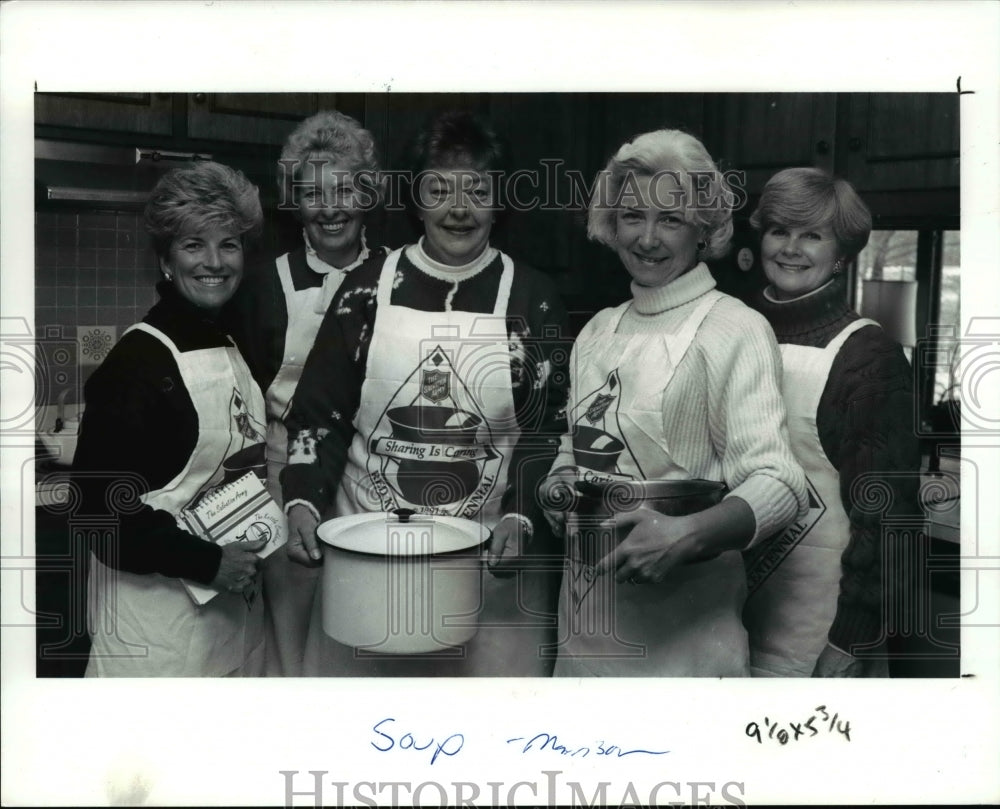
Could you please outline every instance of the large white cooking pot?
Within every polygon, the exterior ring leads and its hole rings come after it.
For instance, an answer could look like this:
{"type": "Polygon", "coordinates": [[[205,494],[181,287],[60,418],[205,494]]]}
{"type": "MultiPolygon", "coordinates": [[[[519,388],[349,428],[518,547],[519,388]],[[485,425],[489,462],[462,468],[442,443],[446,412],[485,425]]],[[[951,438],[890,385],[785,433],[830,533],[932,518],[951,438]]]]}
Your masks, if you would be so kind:
{"type": "Polygon", "coordinates": [[[477,614],[481,608],[483,565],[480,551],[490,532],[478,522],[452,517],[415,515],[405,509],[392,513],[370,513],[347,516],[322,523],[316,531],[325,551],[322,586],[323,628],[327,635],[343,644],[375,652],[399,654],[425,653],[463,644],[477,634],[477,614]]]}

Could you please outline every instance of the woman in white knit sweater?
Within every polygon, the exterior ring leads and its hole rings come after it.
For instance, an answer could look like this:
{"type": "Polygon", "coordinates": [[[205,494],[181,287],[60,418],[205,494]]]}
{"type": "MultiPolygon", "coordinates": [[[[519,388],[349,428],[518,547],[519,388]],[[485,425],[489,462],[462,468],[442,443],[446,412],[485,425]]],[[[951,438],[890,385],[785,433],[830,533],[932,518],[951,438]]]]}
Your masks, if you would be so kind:
{"type": "MultiPolygon", "coordinates": [[[[598,313],[583,329],[573,349],[568,423],[550,482],[623,483],[630,481],[704,479],[723,482],[729,492],[720,502],[692,515],[668,516],[635,504],[610,519],[611,551],[597,558],[587,553],[587,531],[572,519],[567,543],[568,567],[561,595],[557,676],[747,676],[747,637],[740,618],[747,587],[739,550],[785,527],[807,509],[805,479],[789,448],[780,384],[780,354],[766,319],[718,290],[703,259],[722,256],[731,238],[733,192],[697,138],[672,129],[643,134],[622,146],[597,179],[589,213],[588,236],[614,249],[632,278],[632,300],[598,313]]],[[[551,519],[561,523],[563,514],[555,510],[551,519]]]]}

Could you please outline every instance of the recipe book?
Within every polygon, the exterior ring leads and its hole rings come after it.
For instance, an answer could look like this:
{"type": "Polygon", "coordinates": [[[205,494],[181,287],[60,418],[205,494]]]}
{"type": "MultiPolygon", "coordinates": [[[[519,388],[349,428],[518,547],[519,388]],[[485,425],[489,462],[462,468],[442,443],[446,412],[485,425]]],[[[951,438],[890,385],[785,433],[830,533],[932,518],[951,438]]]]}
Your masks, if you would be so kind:
{"type": "MultiPolygon", "coordinates": [[[[220,487],[203,498],[192,509],[183,509],[177,519],[180,527],[203,539],[223,546],[237,541],[254,544],[266,539],[266,545],[256,553],[261,559],[266,557],[287,541],[286,519],[281,509],[268,493],[260,479],[252,472],[248,472],[240,478],[220,487]]],[[[220,592],[213,587],[181,579],[183,585],[194,602],[203,606],[220,592]]]]}

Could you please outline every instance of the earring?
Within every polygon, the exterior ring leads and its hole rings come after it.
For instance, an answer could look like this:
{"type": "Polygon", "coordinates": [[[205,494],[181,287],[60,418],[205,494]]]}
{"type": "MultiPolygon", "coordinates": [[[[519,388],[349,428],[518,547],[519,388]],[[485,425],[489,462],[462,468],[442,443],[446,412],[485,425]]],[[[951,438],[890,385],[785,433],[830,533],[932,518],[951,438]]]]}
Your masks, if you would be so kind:
{"type": "Polygon", "coordinates": [[[842,263],[840,259],[836,259],[833,269],[833,274],[839,274],[842,269],[842,263]]]}
{"type": "Polygon", "coordinates": [[[169,273],[164,271],[163,274],[164,277],[167,282],[171,282],[173,278],[173,275],[169,273]]]}

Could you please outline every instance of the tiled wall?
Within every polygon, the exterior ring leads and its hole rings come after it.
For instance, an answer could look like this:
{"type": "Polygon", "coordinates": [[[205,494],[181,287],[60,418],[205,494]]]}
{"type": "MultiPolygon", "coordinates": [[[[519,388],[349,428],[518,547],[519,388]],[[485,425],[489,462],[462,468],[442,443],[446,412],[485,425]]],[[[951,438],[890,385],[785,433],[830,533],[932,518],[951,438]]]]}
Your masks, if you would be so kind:
{"type": "Polygon", "coordinates": [[[35,333],[39,345],[37,370],[39,374],[38,398],[49,404],[67,387],[66,401],[81,401],[83,382],[103,357],[101,340],[116,339],[129,326],[141,319],[156,301],[155,284],[159,277],[156,261],[142,226],[140,212],[81,210],[42,211],[35,214],[35,333]]]}

